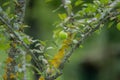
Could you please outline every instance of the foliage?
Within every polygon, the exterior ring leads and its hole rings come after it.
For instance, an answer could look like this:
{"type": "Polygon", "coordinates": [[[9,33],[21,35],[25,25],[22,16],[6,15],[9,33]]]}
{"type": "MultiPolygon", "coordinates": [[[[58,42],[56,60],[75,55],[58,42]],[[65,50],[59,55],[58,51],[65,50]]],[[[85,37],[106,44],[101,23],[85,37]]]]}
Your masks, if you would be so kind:
{"type": "MultiPolygon", "coordinates": [[[[69,58],[76,49],[82,47],[82,43],[91,35],[98,30],[103,27],[112,27],[114,22],[117,22],[116,27],[119,31],[120,29],[120,5],[119,7],[120,1],[118,0],[113,0],[115,1],[109,0],[94,0],[90,3],[88,3],[82,0],[75,0],[77,1],[69,0],[61,0],[62,3],[61,3],[60,7],[55,10],[56,11],[60,9],[62,7],[64,8],[66,12],[60,13],[58,13],[59,19],[60,17],[60,22],[56,24],[56,28],[53,35],[54,41],[53,40],[54,45],[49,45],[49,47],[48,48],[47,42],[39,40],[33,40],[30,36],[25,34],[23,29],[30,26],[24,23],[24,19],[25,15],[26,7],[27,2],[24,0],[12,0],[10,1],[1,1],[0,12],[0,50],[4,51],[9,49],[8,53],[7,51],[8,57],[6,60],[5,74],[3,75],[3,79],[6,80],[25,80],[27,79],[27,75],[26,71],[29,70],[26,68],[33,68],[39,75],[39,80],[54,80],[60,76],[64,67],[64,65],[68,60],[69,58]],[[55,49],[55,55],[51,57],[49,57],[49,50],[52,50],[55,49]],[[76,10],[73,8],[78,8],[81,7],[80,9],[76,10]],[[14,5],[11,4],[15,3],[14,4],[14,5]]],[[[46,0],[46,2],[51,2],[55,0],[53,0],[46,0]]]]}

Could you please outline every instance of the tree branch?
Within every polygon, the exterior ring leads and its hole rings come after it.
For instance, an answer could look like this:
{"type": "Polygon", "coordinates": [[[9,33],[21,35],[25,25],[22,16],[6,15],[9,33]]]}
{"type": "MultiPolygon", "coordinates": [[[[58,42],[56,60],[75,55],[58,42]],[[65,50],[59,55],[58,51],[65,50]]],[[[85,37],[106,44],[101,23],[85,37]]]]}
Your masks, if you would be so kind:
{"type": "MultiPolygon", "coordinates": [[[[105,21],[110,18],[110,17],[115,16],[119,14],[120,14],[119,12],[114,12],[116,13],[111,15],[113,16],[110,16],[109,13],[113,13],[110,11],[113,11],[116,6],[118,2],[120,2],[119,0],[117,0],[113,2],[109,7],[106,12],[105,11],[103,15],[101,15],[101,17],[102,18],[98,19],[98,23],[95,28],[90,29],[90,31],[88,31],[88,32],[83,34],[84,36],[80,39],[76,45],[74,45],[74,47],[68,52],[63,60],[63,62],[61,64],[62,67],[64,64],[72,54],[74,51],[74,49],[75,51],[77,47],[78,49],[79,45],[81,45],[82,42],[87,38],[94,32],[99,29],[99,28],[102,23],[106,23],[103,21],[105,21]]],[[[90,24],[91,23],[87,24],[90,25],[90,24]]]]}
{"type": "Polygon", "coordinates": [[[26,43],[25,44],[21,38],[21,36],[17,35],[14,30],[12,24],[10,23],[10,19],[5,17],[8,17],[4,15],[6,14],[2,13],[4,12],[2,9],[2,7],[0,13],[0,18],[1,22],[5,24],[6,25],[8,29],[7,30],[11,32],[15,37],[17,40],[21,42],[21,43],[24,47],[26,51],[26,52],[30,53],[34,61],[37,65],[39,68],[39,64],[38,61],[36,57],[33,53],[29,48],[29,47],[26,43]]]}
{"type": "MultiPolygon", "coordinates": [[[[53,80],[60,76],[62,73],[61,73],[64,67],[64,65],[68,60],[73,53],[85,40],[97,30],[99,29],[101,24],[104,24],[106,20],[107,20],[111,17],[112,17],[116,16],[120,14],[120,12],[117,12],[114,10],[118,2],[120,2],[119,0],[114,1],[110,6],[109,4],[109,8],[105,9],[108,11],[104,12],[103,16],[102,14],[100,19],[96,19],[99,20],[97,22],[99,23],[96,23],[96,26],[88,31],[89,32],[82,34],[85,35],[81,38],[80,39],[77,44],[74,45],[71,49],[65,56],[59,68],[60,72],[57,72],[54,76],[50,77],[50,80],[53,80]],[[109,16],[109,13],[114,13],[112,15],[110,14],[109,16]]],[[[90,24],[89,22],[88,26],[90,24]]],[[[62,0],[64,1],[66,0],[62,0]]]]}

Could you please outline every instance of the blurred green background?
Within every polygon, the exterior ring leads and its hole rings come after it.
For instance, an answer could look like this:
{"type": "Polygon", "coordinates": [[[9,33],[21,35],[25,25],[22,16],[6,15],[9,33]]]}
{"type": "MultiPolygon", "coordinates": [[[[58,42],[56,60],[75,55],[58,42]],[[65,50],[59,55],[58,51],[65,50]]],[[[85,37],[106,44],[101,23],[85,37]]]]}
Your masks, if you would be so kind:
{"type": "MultiPolygon", "coordinates": [[[[71,55],[70,61],[65,66],[63,75],[57,80],[120,80],[120,31],[117,30],[115,25],[114,23],[113,27],[109,28],[110,29],[104,28],[99,32],[94,34],[83,43],[83,47],[76,50],[72,56],[71,55]]],[[[27,5],[27,9],[25,19],[25,23],[29,25],[30,27],[25,30],[26,33],[35,39],[45,40],[49,40],[49,41],[53,40],[52,35],[53,37],[53,30],[56,28],[54,24],[60,21],[58,17],[58,13],[63,13],[65,12],[63,8],[60,8],[58,11],[54,12],[53,11],[57,9],[60,6],[61,2],[60,0],[29,0],[28,4],[27,5]]],[[[3,67],[4,62],[3,62],[6,58],[6,52],[0,50],[0,75],[4,74],[3,73],[3,67]]],[[[76,11],[81,8],[81,6],[78,6],[74,8],[73,7],[74,11],[76,11]]],[[[85,0],[85,2],[89,3],[91,1],[89,0],[85,0]]]]}

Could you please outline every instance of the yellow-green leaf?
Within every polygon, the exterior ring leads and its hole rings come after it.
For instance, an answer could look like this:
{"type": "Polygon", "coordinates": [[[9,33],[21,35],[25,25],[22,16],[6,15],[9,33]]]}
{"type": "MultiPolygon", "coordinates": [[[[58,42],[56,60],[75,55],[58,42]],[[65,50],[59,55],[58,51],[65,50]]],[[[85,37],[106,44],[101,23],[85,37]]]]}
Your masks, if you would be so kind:
{"type": "Polygon", "coordinates": [[[62,14],[58,14],[59,18],[62,20],[63,20],[68,16],[64,13],[62,14]]]}

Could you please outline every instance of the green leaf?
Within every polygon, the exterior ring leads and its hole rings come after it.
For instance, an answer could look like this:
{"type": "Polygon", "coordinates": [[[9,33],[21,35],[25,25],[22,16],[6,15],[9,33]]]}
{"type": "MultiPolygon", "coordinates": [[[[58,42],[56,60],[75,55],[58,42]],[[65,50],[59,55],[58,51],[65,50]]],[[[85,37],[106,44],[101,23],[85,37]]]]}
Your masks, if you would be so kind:
{"type": "Polygon", "coordinates": [[[75,2],[75,6],[78,6],[83,3],[83,1],[79,0],[75,2]]]}
{"type": "Polygon", "coordinates": [[[120,32],[120,21],[117,25],[117,28],[120,32]]]}
{"type": "Polygon", "coordinates": [[[3,4],[2,6],[4,7],[9,5],[10,3],[10,1],[8,1],[4,3],[3,4]]]}
{"type": "Polygon", "coordinates": [[[58,29],[56,30],[54,30],[53,33],[53,38],[58,38],[59,36],[59,32],[62,30],[58,29]]]}
{"type": "Polygon", "coordinates": [[[26,44],[30,44],[31,43],[30,38],[26,36],[26,37],[23,38],[23,40],[26,44]]]}
{"type": "Polygon", "coordinates": [[[58,14],[59,18],[62,20],[63,20],[67,17],[66,13],[62,13],[64,14],[58,14]]]}
{"type": "Polygon", "coordinates": [[[119,16],[118,14],[117,19],[120,20],[120,15],[119,16]]]}
{"type": "Polygon", "coordinates": [[[108,24],[108,28],[111,28],[113,26],[114,22],[113,20],[113,22],[109,22],[108,24]]]}

